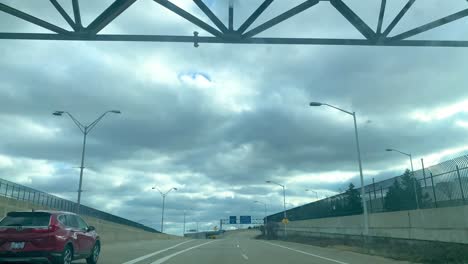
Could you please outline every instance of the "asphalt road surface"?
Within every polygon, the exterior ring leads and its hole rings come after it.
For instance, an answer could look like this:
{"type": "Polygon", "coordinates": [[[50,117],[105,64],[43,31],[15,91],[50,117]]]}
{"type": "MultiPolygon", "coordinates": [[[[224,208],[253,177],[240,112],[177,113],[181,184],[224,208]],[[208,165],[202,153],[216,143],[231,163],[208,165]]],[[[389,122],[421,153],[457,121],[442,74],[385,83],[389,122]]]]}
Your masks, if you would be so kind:
{"type": "MultiPolygon", "coordinates": [[[[252,239],[257,233],[250,231],[245,232],[236,232],[223,238],[212,240],[195,240],[183,239],[148,241],[142,241],[127,243],[119,243],[103,246],[99,264],[189,264],[193,263],[214,264],[222,263],[229,264],[246,264],[251,263],[262,264],[357,264],[370,263],[374,264],[409,263],[334,249],[280,241],[266,241],[252,239]]],[[[77,261],[73,263],[86,263],[83,261],[77,261]]]]}

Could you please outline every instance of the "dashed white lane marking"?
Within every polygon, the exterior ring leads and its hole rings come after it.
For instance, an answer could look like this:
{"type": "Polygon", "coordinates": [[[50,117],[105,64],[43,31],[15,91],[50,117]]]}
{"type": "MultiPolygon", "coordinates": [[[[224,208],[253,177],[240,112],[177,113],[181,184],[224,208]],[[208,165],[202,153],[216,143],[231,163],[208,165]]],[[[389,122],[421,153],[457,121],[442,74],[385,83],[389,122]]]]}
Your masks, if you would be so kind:
{"type": "Polygon", "coordinates": [[[290,250],[295,252],[300,253],[311,256],[322,259],[341,264],[350,264],[348,263],[337,260],[325,257],[314,254],[299,250],[295,249],[280,245],[268,242],[263,242],[274,246],[275,246],[290,250]]]}
{"type": "Polygon", "coordinates": [[[241,254],[244,259],[247,260],[249,259],[247,255],[243,254],[241,254]]]}
{"type": "Polygon", "coordinates": [[[141,261],[156,255],[162,253],[166,251],[177,247],[181,245],[189,242],[194,240],[188,240],[165,249],[160,250],[147,255],[142,256],[142,257],[137,258],[124,263],[122,264],[133,264],[141,261]]]}
{"type": "Polygon", "coordinates": [[[150,264],[161,264],[174,257],[178,255],[186,252],[199,247],[215,242],[217,241],[211,241],[209,242],[208,242],[195,246],[182,250],[167,256],[153,262],[150,264]]]}

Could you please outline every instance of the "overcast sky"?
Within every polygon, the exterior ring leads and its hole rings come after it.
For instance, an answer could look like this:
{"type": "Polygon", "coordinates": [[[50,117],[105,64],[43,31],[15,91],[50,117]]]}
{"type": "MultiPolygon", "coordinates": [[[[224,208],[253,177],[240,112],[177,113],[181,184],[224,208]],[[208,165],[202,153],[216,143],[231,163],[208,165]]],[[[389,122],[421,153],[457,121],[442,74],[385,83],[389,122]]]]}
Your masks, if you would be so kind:
{"type": "MultiPolygon", "coordinates": [[[[309,101],[326,102],[357,113],[366,181],[396,176],[409,166],[406,157],[383,151],[390,147],[412,153],[417,161],[424,156],[427,166],[468,151],[468,77],[467,73],[468,48],[410,48],[322,46],[225,45],[202,44],[196,49],[193,44],[147,43],[107,43],[0,40],[0,177],[76,201],[78,184],[82,134],[68,117],[51,116],[54,110],[67,110],[86,125],[105,111],[115,109],[122,111],[122,115],[108,114],[88,136],[82,203],[160,229],[161,197],[152,185],[166,191],[175,186],[179,190],[169,194],[166,201],[166,231],[177,235],[182,232],[183,210],[187,211],[187,229],[192,229],[199,220],[201,229],[209,229],[230,215],[251,215],[255,218],[263,218],[263,207],[253,201],[267,202],[269,214],[282,209],[281,187],[265,184],[266,179],[286,184],[288,208],[313,201],[316,195],[305,192],[306,188],[314,189],[323,197],[334,194],[351,182],[359,186],[352,117],[326,107],[308,108],[309,101]]],[[[121,17],[115,20],[103,33],[163,34],[190,35],[196,30],[204,36],[208,34],[149,0],[139,0],[121,17]]],[[[303,37],[361,37],[326,1],[265,33],[260,36],[303,37]]],[[[466,1],[425,0],[415,4],[414,8],[395,30],[395,34],[466,8],[466,1]]],[[[47,0],[0,1],[64,27],[68,26],[47,0]]],[[[467,19],[419,36],[428,39],[460,39],[468,34],[467,19]]],[[[376,27],[379,1],[346,1],[372,28],[376,27]]],[[[0,13],[0,31],[27,32],[48,32],[13,17],[0,13]]],[[[83,23],[87,25],[113,1],[82,0],[83,23]]],[[[235,0],[236,28],[260,4],[260,0],[235,0]]],[[[254,26],[301,2],[277,0],[254,26]]],[[[223,21],[227,21],[228,0],[205,1],[223,21]]],[[[178,5],[208,21],[191,0],[172,0],[178,5]]],[[[384,28],[406,1],[390,2],[384,28]]],[[[60,1],[71,15],[70,1],[60,1]]]]}

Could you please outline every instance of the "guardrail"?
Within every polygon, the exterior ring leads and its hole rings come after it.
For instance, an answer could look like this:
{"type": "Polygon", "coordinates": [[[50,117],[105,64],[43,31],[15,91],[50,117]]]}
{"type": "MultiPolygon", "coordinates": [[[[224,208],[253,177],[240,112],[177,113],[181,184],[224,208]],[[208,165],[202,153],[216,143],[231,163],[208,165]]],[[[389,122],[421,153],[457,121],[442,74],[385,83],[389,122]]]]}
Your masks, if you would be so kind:
{"type": "MultiPolygon", "coordinates": [[[[22,201],[26,201],[36,205],[47,207],[58,210],[71,212],[76,211],[77,203],[25,186],[2,179],[0,179],[0,196],[6,197],[22,201]]],[[[80,205],[80,214],[119,224],[130,226],[150,232],[160,233],[155,229],[151,228],[139,223],[86,206],[84,205],[80,205]]]]}

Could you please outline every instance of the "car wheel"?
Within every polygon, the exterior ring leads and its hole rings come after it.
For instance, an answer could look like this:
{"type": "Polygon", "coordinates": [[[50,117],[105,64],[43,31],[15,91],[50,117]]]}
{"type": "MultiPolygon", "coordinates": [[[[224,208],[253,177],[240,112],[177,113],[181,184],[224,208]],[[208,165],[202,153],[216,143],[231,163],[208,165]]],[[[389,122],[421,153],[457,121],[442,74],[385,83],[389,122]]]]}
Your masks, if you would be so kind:
{"type": "Polygon", "coordinates": [[[91,255],[87,258],[86,259],[87,263],[90,264],[96,264],[98,262],[100,251],[100,244],[98,243],[96,243],[93,248],[92,251],[91,255]]]}
{"type": "Polygon", "coordinates": [[[61,255],[61,256],[55,259],[54,264],[71,264],[73,259],[73,251],[71,247],[72,246],[67,245],[61,255]]]}

